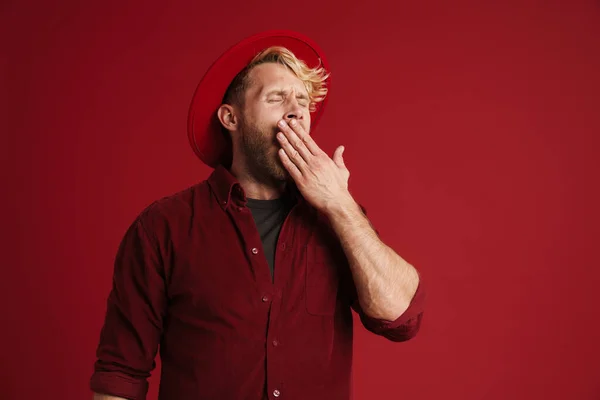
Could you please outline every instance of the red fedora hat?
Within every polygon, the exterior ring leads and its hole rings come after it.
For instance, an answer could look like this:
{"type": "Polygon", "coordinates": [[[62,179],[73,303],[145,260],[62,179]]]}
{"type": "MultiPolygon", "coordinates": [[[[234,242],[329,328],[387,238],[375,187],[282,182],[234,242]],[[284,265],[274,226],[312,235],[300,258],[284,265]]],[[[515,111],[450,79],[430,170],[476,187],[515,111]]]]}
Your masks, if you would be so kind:
{"type": "MultiPolygon", "coordinates": [[[[214,168],[221,164],[226,166],[230,165],[232,157],[232,151],[230,142],[223,133],[220,122],[217,117],[217,111],[222,103],[225,92],[236,75],[243,70],[258,53],[271,46],[281,46],[287,48],[311,68],[322,66],[329,72],[329,66],[322,51],[315,42],[303,35],[296,32],[281,30],[270,30],[248,37],[231,47],[212,64],[201,80],[193,96],[188,116],[188,136],[191,147],[197,156],[206,164],[214,168]]],[[[328,95],[324,100],[316,105],[316,110],[311,113],[311,134],[312,134],[323,112],[328,95]]],[[[330,77],[326,85],[330,87],[330,77]]]]}

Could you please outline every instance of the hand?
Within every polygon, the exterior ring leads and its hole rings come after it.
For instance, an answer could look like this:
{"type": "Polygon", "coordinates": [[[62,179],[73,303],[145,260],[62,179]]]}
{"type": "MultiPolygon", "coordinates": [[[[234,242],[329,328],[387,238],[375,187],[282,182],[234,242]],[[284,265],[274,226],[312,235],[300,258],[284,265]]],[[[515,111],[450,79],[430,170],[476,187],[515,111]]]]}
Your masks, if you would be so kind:
{"type": "Polygon", "coordinates": [[[279,122],[280,132],[277,136],[282,148],[278,151],[281,161],[296,183],[298,188],[306,200],[318,210],[327,213],[342,205],[354,202],[348,190],[348,182],[350,174],[344,163],[342,155],[344,150],[343,146],[337,147],[332,159],[323,151],[297,121],[292,119],[289,126],[284,120],[279,122]]]}

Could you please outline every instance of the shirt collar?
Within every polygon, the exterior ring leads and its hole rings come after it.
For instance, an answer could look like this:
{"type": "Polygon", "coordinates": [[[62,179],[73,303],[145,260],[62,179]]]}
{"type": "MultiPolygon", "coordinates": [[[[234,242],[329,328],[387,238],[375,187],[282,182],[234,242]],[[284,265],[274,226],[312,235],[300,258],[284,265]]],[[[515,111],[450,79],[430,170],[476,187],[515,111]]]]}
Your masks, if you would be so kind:
{"type": "MultiPolygon", "coordinates": [[[[232,201],[244,205],[248,202],[244,191],[241,185],[235,176],[227,169],[223,165],[218,165],[208,178],[208,182],[220,206],[224,209],[226,209],[232,201]]],[[[293,199],[299,202],[305,201],[302,195],[295,184],[291,183],[287,183],[286,190],[293,199]]]]}

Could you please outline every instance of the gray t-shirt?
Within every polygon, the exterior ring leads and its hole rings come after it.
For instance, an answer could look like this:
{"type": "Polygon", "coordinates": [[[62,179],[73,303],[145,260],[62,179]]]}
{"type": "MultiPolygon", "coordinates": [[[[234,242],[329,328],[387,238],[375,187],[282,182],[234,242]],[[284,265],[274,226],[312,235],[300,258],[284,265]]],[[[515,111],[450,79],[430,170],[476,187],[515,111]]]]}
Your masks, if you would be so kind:
{"type": "Polygon", "coordinates": [[[272,279],[274,276],[274,267],[275,253],[278,237],[284,222],[293,205],[294,205],[290,195],[284,194],[281,198],[270,200],[265,200],[247,199],[247,206],[251,211],[263,244],[264,253],[270,268],[272,279]]]}

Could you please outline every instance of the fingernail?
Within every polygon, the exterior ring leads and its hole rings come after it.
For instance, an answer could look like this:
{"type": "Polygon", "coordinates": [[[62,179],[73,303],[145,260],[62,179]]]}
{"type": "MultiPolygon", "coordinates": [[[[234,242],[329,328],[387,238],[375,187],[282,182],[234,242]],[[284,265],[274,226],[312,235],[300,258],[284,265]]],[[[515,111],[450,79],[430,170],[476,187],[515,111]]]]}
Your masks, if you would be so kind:
{"type": "Polygon", "coordinates": [[[286,121],[282,120],[280,121],[279,122],[279,126],[284,127],[286,123],[284,122],[286,121]]]}
{"type": "Polygon", "coordinates": [[[290,122],[290,123],[292,126],[296,125],[296,120],[292,119],[290,122]]]}

